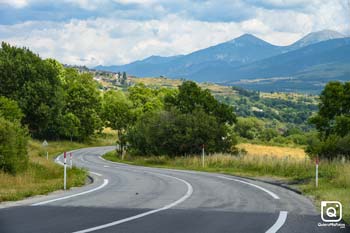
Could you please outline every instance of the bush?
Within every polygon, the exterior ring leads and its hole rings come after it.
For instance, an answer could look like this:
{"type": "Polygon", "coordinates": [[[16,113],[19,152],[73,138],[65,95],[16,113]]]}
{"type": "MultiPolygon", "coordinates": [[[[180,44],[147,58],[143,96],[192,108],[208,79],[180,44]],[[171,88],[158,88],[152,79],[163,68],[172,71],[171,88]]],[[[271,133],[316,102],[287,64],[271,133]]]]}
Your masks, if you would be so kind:
{"type": "Polygon", "coordinates": [[[131,153],[141,155],[167,155],[171,156],[191,154],[200,154],[204,143],[208,153],[221,152],[232,152],[236,143],[235,136],[229,134],[227,126],[218,122],[216,118],[205,113],[200,109],[195,110],[192,114],[184,114],[175,109],[171,109],[173,110],[150,113],[143,115],[133,128],[129,131],[127,136],[131,153]]]}
{"type": "Polygon", "coordinates": [[[0,116],[4,117],[7,120],[12,121],[10,122],[17,121],[21,121],[23,117],[23,114],[16,101],[9,99],[3,96],[0,96],[0,116]]]}
{"type": "Polygon", "coordinates": [[[330,160],[335,159],[339,157],[345,157],[350,158],[350,134],[347,135],[343,137],[342,137],[334,135],[330,135],[327,139],[323,140],[321,140],[318,138],[314,138],[310,140],[309,139],[308,145],[306,149],[306,152],[312,157],[318,156],[322,158],[325,158],[330,160]]]}
{"type": "Polygon", "coordinates": [[[7,120],[0,116],[0,169],[11,174],[15,174],[26,169],[28,162],[27,150],[28,134],[27,129],[22,127],[19,122],[11,122],[7,120]]]}

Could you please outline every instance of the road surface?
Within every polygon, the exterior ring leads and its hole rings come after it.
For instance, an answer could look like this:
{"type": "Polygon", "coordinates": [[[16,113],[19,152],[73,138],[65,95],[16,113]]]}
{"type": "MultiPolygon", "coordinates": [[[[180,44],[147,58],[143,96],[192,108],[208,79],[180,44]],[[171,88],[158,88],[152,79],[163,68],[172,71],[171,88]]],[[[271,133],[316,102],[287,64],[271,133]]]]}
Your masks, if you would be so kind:
{"type": "MultiPolygon", "coordinates": [[[[316,226],[322,219],[309,199],[283,188],[268,184],[226,175],[197,172],[141,167],[114,163],[103,160],[100,156],[108,151],[113,150],[113,146],[81,149],[73,152],[74,164],[89,170],[94,182],[89,185],[67,191],[61,191],[45,196],[41,196],[10,204],[0,209],[0,233],[24,233],[28,232],[39,233],[87,232],[154,233],[231,233],[235,232],[240,233],[278,232],[285,233],[338,232],[349,232],[348,225],[344,230],[337,227],[322,227],[316,226]]],[[[62,155],[58,158],[62,162],[62,155]]]]}

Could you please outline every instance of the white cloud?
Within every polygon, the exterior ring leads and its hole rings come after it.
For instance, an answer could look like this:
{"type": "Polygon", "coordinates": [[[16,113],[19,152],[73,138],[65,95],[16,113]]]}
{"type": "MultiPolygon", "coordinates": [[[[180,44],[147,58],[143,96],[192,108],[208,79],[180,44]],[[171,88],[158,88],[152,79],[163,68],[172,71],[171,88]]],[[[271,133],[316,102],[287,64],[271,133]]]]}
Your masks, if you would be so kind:
{"type": "Polygon", "coordinates": [[[134,3],[139,4],[151,4],[156,2],[158,1],[152,0],[114,0],[114,2],[126,4],[130,4],[134,3]]]}
{"type": "Polygon", "coordinates": [[[1,38],[8,42],[13,43],[19,46],[26,46],[45,57],[54,57],[64,63],[93,65],[102,64],[120,64],[130,62],[137,59],[144,58],[153,54],[172,55],[186,53],[231,39],[243,33],[238,24],[234,23],[210,23],[206,22],[185,20],[176,16],[170,16],[165,19],[144,21],[110,19],[72,20],[67,23],[48,23],[49,28],[41,29],[36,29],[42,22],[31,22],[10,26],[4,26],[0,27],[0,32],[6,32],[8,38],[1,38]]]}
{"type": "Polygon", "coordinates": [[[0,0],[0,4],[4,4],[9,5],[16,8],[20,8],[25,7],[28,3],[28,1],[26,0],[0,0]]]}
{"type": "MultiPolygon", "coordinates": [[[[337,30],[343,33],[350,33],[350,17],[348,17],[348,6],[341,3],[341,0],[328,1],[314,0],[298,0],[298,3],[305,5],[304,10],[270,8],[256,7],[253,17],[236,21],[208,21],[187,17],[182,13],[164,13],[168,10],[154,0],[143,1],[139,0],[114,0],[119,3],[154,4],[153,8],[165,16],[152,19],[127,19],[116,16],[109,18],[70,19],[64,22],[32,21],[11,25],[0,25],[0,39],[21,46],[25,46],[45,57],[53,57],[64,63],[94,66],[99,64],[110,65],[126,63],[153,55],[160,55],[167,56],[171,55],[184,54],[229,40],[246,33],[251,33],[276,45],[286,45],[292,43],[307,33],[318,30],[327,29],[337,30]]],[[[82,8],[91,10],[104,0],[64,0],[68,2],[73,2],[82,8]]],[[[270,0],[266,3],[272,4],[277,7],[285,5],[283,0],[270,0]]],[[[10,1],[18,7],[28,3],[23,1],[10,1]]],[[[8,1],[0,0],[0,3],[11,3],[8,1]]]]}

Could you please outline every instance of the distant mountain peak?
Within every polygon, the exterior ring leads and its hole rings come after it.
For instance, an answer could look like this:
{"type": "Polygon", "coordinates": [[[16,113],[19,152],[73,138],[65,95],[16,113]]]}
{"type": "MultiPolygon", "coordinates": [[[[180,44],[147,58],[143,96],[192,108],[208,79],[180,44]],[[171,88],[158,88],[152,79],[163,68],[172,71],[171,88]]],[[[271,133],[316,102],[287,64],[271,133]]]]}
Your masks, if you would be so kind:
{"type": "Polygon", "coordinates": [[[269,43],[251,34],[248,34],[246,33],[230,41],[227,42],[230,43],[238,43],[248,45],[254,44],[257,45],[264,45],[269,44],[269,43]]]}
{"type": "Polygon", "coordinates": [[[320,31],[312,32],[306,35],[299,40],[292,44],[291,46],[295,48],[299,48],[312,44],[332,39],[344,38],[346,36],[334,30],[325,29],[320,31]]]}
{"type": "Polygon", "coordinates": [[[301,75],[305,72],[312,77],[317,77],[326,74],[331,76],[335,74],[342,78],[349,72],[350,56],[350,38],[341,38],[345,36],[335,31],[329,30],[318,31],[305,36],[293,44],[288,46],[277,46],[269,43],[251,34],[244,34],[232,40],[221,43],[183,55],[166,57],[154,55],[144,59],[126,65],[110,67],[98,67],[98,69],[116,71],[124,71],[129,74],[141,77],[152,77],[164,76],[174,78],[183,78],[201,81],[221,82],[229,80],[285,77],[289,78],[295,75],[301,75]],[[331,70],[327,68],[330,62],[333,64],[331,70]]]}
{"type": "Polygon", "coordinates": [[[244,33],[246,34],[243,34],[235,39],[238,39],[236,40],[247,39],[259,39],[257,37],[251,34],[248,33],[244,33]]]}

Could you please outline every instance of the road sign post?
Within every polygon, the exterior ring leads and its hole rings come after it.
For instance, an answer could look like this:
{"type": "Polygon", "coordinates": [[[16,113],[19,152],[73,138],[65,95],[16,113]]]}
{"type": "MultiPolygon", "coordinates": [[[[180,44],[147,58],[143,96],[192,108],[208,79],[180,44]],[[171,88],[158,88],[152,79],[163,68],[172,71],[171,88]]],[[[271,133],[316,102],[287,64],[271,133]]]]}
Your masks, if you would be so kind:
{"type": "Polygon", "coordinates": [[[316,171],[315,178],[315,185],[317,189],[318,185],[318,173],[319,159],[317,155],[316,159],[315,163],[316,161],[316,170],[315,173],[316,171]]]}
{"type": "Polygon", "coordinates": [[[66,174],[66,165],[67,167],[66,160],[66,152],[64,152],[64,190],[66,190],[66,177],[67,179],[66,174]]]}
{"type": "Polygon", "coordinates": [[[73,164],[73,160],[72,153],[70,153],[70,168],[72,169],[73,164]]]}
{"type": "Polygon", "coordinates": [[[204,143],[202,146],[202,166],[203,168],[205,164],[205,160],[204,162],[205,158],[205,154],[204,147],[204,143]]]}

